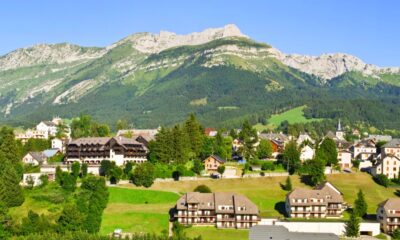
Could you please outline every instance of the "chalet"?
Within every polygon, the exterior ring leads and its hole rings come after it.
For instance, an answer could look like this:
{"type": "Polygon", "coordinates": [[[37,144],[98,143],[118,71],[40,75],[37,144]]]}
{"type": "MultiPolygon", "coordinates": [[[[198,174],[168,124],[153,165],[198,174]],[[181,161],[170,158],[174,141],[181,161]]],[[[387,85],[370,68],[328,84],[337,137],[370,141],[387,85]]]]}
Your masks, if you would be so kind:
{"type": "Polygon", "coordinates": [[[30,139],[47,139],[48,135],[47,133],[48,132],[35,130],[29,129],[24,132],[23,132],[16,134],[15,138],[18,140],[19,140],[24,144],[30,139]]]}
{"type": "Polygon", "coordinates": [[[141,163],[147,161],[147,155],[148,151],[146,147],[142,144],[133,139],[120,136],[121,137],[93,137],[76,139],[72,141],[67,145],[66,156],[66,163],[71,163],[75,161],[80,161],[81,163],[96,164],[100,164],[104,160],[114,161],[119,166],[129,162],[141,163]]]}
{"type": "Polygon", "coordinates": [[[257,206],[243,195],[234,193],[206,193],[190,192],[183,195],[176,203],[174,214],[174,219],[181,224],[186,225],[213,225],[219,228],[249,228],[257,224],[259,220],[259,211],[257,206]]]}
{"type": "Polygon", "coordinates": [[[159,128],[155,129],[137,129],[119,130],[117,133],[117,137],[122,137],[131,138],[142,144],[147,147],[149,142],[155,140],[157,134],[159,130],[159,128]]]}
{"type": "Polygon", "coordinates": [[[382,154],[387,156],[388,155],[393,155],[397,157],[398,158],[400,158],[400,138],[395,138],[390,141],[382,146],[381,151],[382,154]]]}
{"type": "Polygon", "coordinates": [[[291,138],[286,135],[282,133],[274,133],[270,132],[272,133],[261,133],[258,135],[259,139],[271,140],[275,140],[281,142],[285,144],[291,140],[291,138]]]}
{"type": "Polygon", "coordinates": [[[381,159],[379,159],[375,165],[371,168],[371,174],[375,176],[375,175],[382,174],[386,175],[389,179],[395,179],[399,177],[400,167],[400,160],[398,157],[391,155],[393,156],[386,156],[381,159]]]}
{"type": "Polygon", "coordinates": [[[275,155],[282,153],[283,153],[284,147],[285,147],[285,143],[278,140],[273,140],[275,139],[271,140],[270,139],[271,146],[272,144],[272,149],[273,155],[277,156],[275,155]]]}
{"type": "Polygon", "coordinates": [[[23,157],[22,162],[25,164],[34,165],[32,166],[37,166],[43,164],[45,164],[47,160],[46,156],[41,152],[29,152],[23,157]]]}
{"type": "Polygon", "coordinates": [[[378,205],[377,214],[377,220],[380,222],[381,228],[385,233],[392,233],[395,229],[400,228],[400,198],[390,198],[383,202],[378,205]]]}
{"type": "Polygon", "coordinates": [[[204,160],[204,164],[205,170],[207,173],[212,174],[217,173],[217,168],[225,163],[225,160],[220,157],[216,155],[212,155],[210,156],[204,160]]]}
{"type": "Polygon", "coordinates": [[[315,150],[308,145],[306,145],[301,149],[300,154],[300,159],[302,162],[313,159],[315,154],[315,150]]]}
{"type": "Polygon", "coordinates": [[[205,128],[204,131],[205,135],[209,137],[215,137],[217,134],[218,133],[216,129],[212,128],[205,128]]]}
{"type": "Polygon", "coordinates": [[[373,160],[374,156],[375,157],[377,150],[375,144],[376,143],[372,140],[363,140],[355,144],[350,148],[353,153],[353,158],[356,159],[365,161],[366,160],[373,160]]]}
{"type": "Polygon", "coordinates": [[[325,182],[311,190],[309,189],[302,189],[298,188],[289,193],[286,198],[286,211],[291,218],[318,218],[337,217],[341,217],[344,210],[343,194],[335,187],[331,184],[329,182],[325,182]]]}

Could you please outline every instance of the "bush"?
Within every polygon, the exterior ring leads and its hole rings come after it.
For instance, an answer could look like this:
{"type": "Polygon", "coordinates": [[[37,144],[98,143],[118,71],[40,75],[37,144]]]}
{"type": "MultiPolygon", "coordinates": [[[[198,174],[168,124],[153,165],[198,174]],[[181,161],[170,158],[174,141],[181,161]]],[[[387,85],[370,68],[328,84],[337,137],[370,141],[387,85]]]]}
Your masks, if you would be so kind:
{"type": "Polygon", "coordinates": [[[390,183],[390,181],[387,177],[387,176],[383,174],[379,174],[375,176],[374,175],[373,179],[376,183],[385,187],[388,187],[390,183]]]}
{"type": "Polygon", "coordinates": [[[263,164],[262,162],[261,169],[261,170],[266,171],[274,171],[276,167],[274,163],[272,162],[264,162],[263,164]]]}
{"type": "Polygon", "coordinates": [[[201,185],[197,186],[194,190],[194,192],[206,193],[210,193],[212,192],[210,188],[208,186],[204,185],[201,185]]]}

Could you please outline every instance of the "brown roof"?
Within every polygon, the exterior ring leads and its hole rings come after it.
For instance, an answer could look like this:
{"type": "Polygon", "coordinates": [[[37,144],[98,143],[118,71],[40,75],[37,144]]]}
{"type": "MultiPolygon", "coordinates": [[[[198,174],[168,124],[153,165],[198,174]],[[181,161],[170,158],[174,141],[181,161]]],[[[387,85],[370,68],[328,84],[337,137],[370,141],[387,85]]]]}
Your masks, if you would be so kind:
{"type": "Polygon", "coordinates": [[[379,204],[379,207],[383,207],[385,211],[387,216],[392,217],[400,217],[400,198],[390,198],[385,201],[379,204]],[[395,212],[396,213],[390,212],[388,211],[390,210],[394,210],[395,212]]]}
{"type": "Polygon", "coordinates": [[[296,202],[290,201],[290,205],[298,205],[302,206],[307,205],[325,205],[329,203],[343,202],[343,198],[342,194],[339,190],[329,183],[327,182],[324,183],[317,186],[313,189],[303,189],[299,188],[294,190],[286,196],[290,199],[288,200],[297,199],[307,199],[307,203],[301,202],[296,202]],[[312,202],[308,201],[311,199],[323,199],[323,202],[312,202]]]}
{"type": "Polygon", "coordinates": [[[248,214],[259,214],[258,207],[246,197],[240,194],[219,192],[215,193],[208,193],[188,192],[181,197],[177,202],[176,207],[177,210],[183,210],[187,209],[187,203],[191,204],[195,203],[199,204],[199,209],[205,209],[214,210],[218,213],[225,213],[248,214]],[[222,205],[229,206],[233,206],[233,210],[228,208],[223,210],[217,207],[222,205]],[[239,211],[240,206],[243,210],[239,211]]]}
{"type": "Polygon", "coordinates": [[[93,137],[79,138],[72,141],[68,144],[75,144],[79,146],[79,145],[90,144],[96,144],[105,145],[106,143],[112,139],[115,139],[118,143],[122,145],[127,144],[141,144],[132,138],[128,138],[120,136],[118,137],[111,137],[113,138],[107,137],[93,137]]]}

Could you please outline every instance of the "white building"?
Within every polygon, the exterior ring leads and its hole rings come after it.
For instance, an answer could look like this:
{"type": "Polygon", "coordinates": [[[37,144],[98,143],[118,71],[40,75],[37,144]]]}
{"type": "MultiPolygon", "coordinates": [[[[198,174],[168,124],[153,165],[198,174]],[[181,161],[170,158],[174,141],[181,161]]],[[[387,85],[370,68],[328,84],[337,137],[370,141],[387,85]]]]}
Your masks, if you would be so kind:
{"type": "Polygon", "coordinates": [[[339,150],[338,153],[338,163],[342,170],[343,169],[350,169],[352,166],[352,153],[350,151],[344,150],[339,150]]]}
{"type": "Polygon", "coordinates": [[[47,160],[45,155],[41,152],[29,152],[23,157],[22,162],[25,164],[27,164],[35,166],[43,164],[46,164],[47,160]]]}
{"type": "Polygon", "coordinates": [[[371,168],[371,172],[374,176],[379,174],[383,174],[387,176],[390,179],[394,179],[398,177],[399,176],[400,166],[400,160],[398,157],[394,156],[387,156],[382,159],[378,161],[378,163],[371,168]]]}
{"type": "Polygon", "coordinates": [[[62,140],[57,138],[55,138],[51,140],[51,148],[53,149],[57,149],[61,151],[63,154],[65,151],[65,149],[64,144],[62,140]]]}
{"type": "Polygon", "coordinates": [[[36,130],[38,131],[45,132],[46,139],[50,137],[51,136],[55,136],[57,133],[57,124],[51,121],[42,121],[36,126],[36,130]]]}
{"type": "Polygon", "coordinates": [[[30,138],[37,139],[47,139],[48,135],[46,131],[41,131],[29,129],[25,131],[25,132],[17,134],[15,138],[19,140],[23,143],[26,143],[30,138]]]}
{"type": "Polygon", "coordinates": [[[303,162],[307,160],[309,160],[313,159],[315,154],[315,150],[309,146],[307,145],[305,146],[301,149],[300,156],[300,160],[303,162]]]}
{"type": "Polygon", "coordinates": [[[383,155],[393,155],[399,158],[400,158],[400,138],[396,138],[398,139],[393,139],[389,142],[383,145],[382,147],[382,151],[381,151],[383,155]]]}
{"type": "Polygon", "coordinates": [[[26,173],[28,174],[23,174],[23,179],[21,183],[20,184],[24,186],[28,186],[32,184],[34,186],[38,186],[42,184],[41,179],[40,181],[40,176],[44,175],[41,173],[26,173]]]}
{"type": "Polygon", "coordinates": [[[352,146],[353,153],[353,157],[354,159],[365,160],[372,160],[376,154],[377,151],[375,143],[373,140],[365,140],[361,141],[352,146]]]}

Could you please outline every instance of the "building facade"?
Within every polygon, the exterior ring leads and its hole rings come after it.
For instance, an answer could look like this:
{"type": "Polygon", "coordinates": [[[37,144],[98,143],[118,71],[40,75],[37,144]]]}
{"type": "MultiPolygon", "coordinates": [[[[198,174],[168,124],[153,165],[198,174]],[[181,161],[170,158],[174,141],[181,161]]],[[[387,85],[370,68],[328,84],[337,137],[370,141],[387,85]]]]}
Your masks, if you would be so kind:
{"type": "Polygon", "coordinates": [[[372,140],[364,140],[362,141],[361,141],[352,146],[353,156],[354,159],[357,159],[365,161],[366,160],[373,160],[377,152],[376,146],[374,141],[372,140]]]}
{"type": "Polygon", "coordinates": [[[381,153],[386,156],[390,155],[395,156],[398,158],[400,158],[400,140],[398,137],[397,139],[395,138],[390,141],[382,146],[381,153]]]}
{"type": "Polygon", "coordinates": [[[204,160],[204,167],[206,172],[210,174],[217,173],[218,167],[224,164],[225,162],[225,160],[220,157],[216,155],[212,155],[210,156],[204,160]]]}
{"type": "Polygon", "coordinates": [[[259,220],[259,211],[256,205],[244,196],[239,194],[231,193],[206,193],[190,192],[183,195],[177,202],[175,208],[174,219],[184,225],[210,225],[215,226],[218,228],[249,228],[257,224],[259,220]]]}
{"type": "Polygon", "coordinates": [[[343,169],[350,169],[352,166],[352,153],[350,151],[344,150],[339,150],[338,153],[338,163],[342,170],[343,169]]]}
{"type": "Polygon", "coordinates": [[[335,187],[331,183],[326,182],[313,189],[296,189],[289,193],[286,198],[286,211],[290,218],[322,218],[333,217],[337,218],[342,217],[342,214],[345,208],[342,193],[335,187]]]}
{"type": "Polygon", "coordinates": [[[400,169],[400,160],[398,157],[394,156],[387,156],[382,159],[378,160],[378,161],[371,169],[371,174],[375,176],[376,175],[381,174],[386,175],[389,179],[393,179],[398,178],[400,169]]]}
{"type": "Polygon", "coordinates": [[[147,157],[148,149],[143,144],[136,141],[136,140],[120,136],[118,137],[98,137],[80,138],[72,141],[67,145],[65,162],[70,163],[77,161],[94,165],[99,164],[104,160],[114,161],[116,165],[121,166],[128,162],[141,163],[147,161],[147,157]]]}
{"type": "Polygon", "coordinates": [[[391,198],[379,204],[377,211],[377,220],[380,222],[381,228],[385,233],[390,233],[394,231],[395,229],[400,228],[400,198],[391,198]]]}

